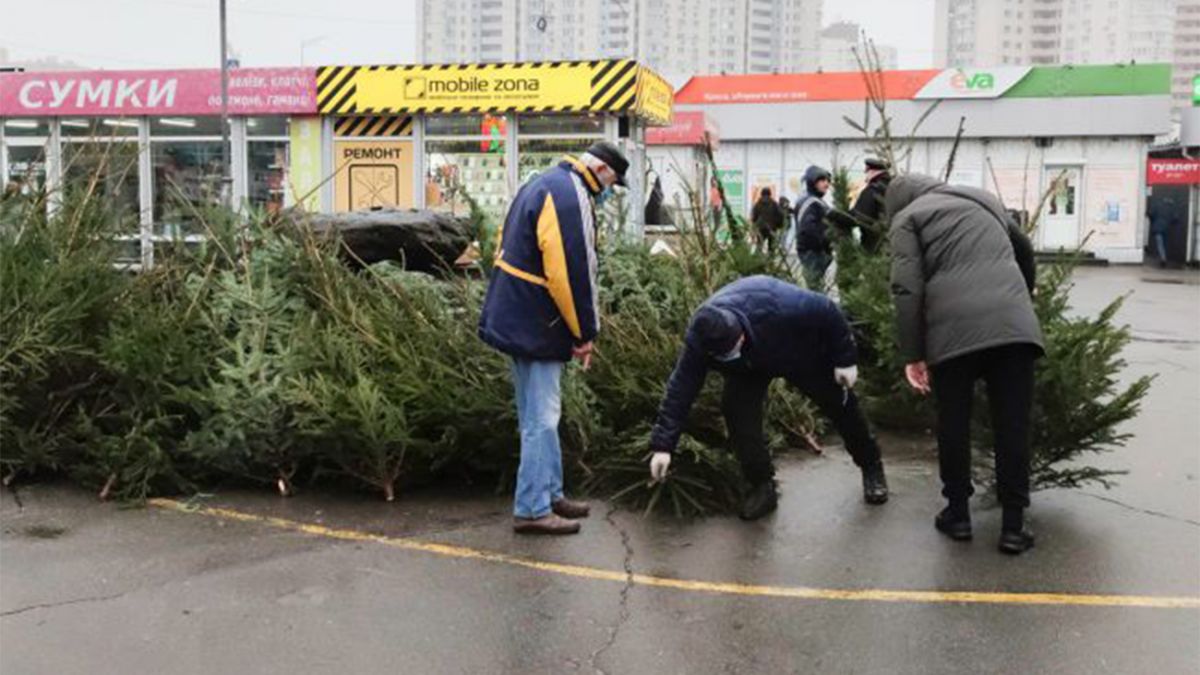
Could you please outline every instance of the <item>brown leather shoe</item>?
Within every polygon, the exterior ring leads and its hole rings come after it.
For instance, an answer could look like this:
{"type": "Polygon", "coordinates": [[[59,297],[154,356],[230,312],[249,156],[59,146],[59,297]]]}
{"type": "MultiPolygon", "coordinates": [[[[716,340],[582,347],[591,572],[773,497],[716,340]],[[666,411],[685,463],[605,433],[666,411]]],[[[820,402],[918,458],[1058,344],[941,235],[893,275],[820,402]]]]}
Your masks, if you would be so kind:
{"type": "Polygon", "coordinates": [[[580,532],[580,522],[560,517],[553,513],[538,518],[525,518],[515,517],[513,527],[515,533],[522,534],[561,535],[574,534],[580,532]]]}
{"type": "Polygon", "coordinates": [[[565,518],[574,519],[579,519],[588,517],[590,513],[590,508],[589,503],[562,498],[552,503],[552,512],[565,518]]]}

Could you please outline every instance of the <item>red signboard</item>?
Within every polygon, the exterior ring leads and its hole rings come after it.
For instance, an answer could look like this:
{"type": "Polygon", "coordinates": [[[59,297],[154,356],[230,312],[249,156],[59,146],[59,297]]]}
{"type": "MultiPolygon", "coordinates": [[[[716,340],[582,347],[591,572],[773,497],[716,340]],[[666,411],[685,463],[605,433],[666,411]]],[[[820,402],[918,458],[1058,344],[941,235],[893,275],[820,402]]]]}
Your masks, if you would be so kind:
{"type": "Polygon", "coordinates": [[[676,111],[672,125],[664,127],[650,127],[646,129],[646,145],[686,145],[699,146],[705,143],[705,133],[715,148],[719,141],[719,135],[715,121],[707,116],[703,111],[676,111]]]}
{"type": "MultiPolygon", "coordinates": [[[[219,115],[221,111],[221,78],[219,69],[184,70],[38,72],[0,73],[0,116],[72,116],[219,115]]],[[[234,115],[272,114],[316,114],[315,70],[311,68],[243,68],[230,70],[227,110],[234,115]]]]}
{"type": "MultiPolygon", "coordinates": [[[[783,103],[811,101],[864,100],[869,96],[863,74],[856,72],[836,72],[830,73],[727,75],[693,77],[676,93],[675,104],[783,103]]],[[[911,99],[942,70],[914,70],[910,71],[886,71],[881,74],[880,83],[885,97],[889,99],[911,99]]]]}
{"type": "Polygon", "coordinates": [[[1147,185],[1189,185],[1200,184],[1200,159],[1149,158],[1147,162],[1147,185]]]}

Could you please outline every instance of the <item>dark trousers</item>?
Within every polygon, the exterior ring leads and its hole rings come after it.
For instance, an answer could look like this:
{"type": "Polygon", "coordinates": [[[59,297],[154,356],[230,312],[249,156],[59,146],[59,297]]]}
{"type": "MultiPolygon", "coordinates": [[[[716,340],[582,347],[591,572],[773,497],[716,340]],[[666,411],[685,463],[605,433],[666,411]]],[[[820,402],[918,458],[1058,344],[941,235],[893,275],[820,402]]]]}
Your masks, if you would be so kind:
{"type": "MultiPolygon", "coordinates": [[[[745,374],[726,374],[722,408],[728,429],[730,449],[738,456],[745,479],[753,485],[774,478],[774,468],[765,440],[763,426],[766,397],[771,378],[745,374]]],[[[834,381],[830,372],[827,378],[789,379],[789,383],[810,399],[832,423],[858,467],[872,466],[880,461],[880,451],[853,392],[847,392],[834,381]]]]}
{"type": "Polygon", "coordinates": [[[985,382],[994,436],[994,449],[997,492],[1000,504],[1008,509],[1029,507],[1029,439],[1030,415],[1034,386],[1034,364],[1036,353],[1032,346],[1019,344],[990,348],[951,359],[932,367],[932,383],[938,413],[937,434],[940,475],[943,485],[943,495],[952,502],[964,503],[974,492],[971,479],[970,425],[975,382],[980,379],[985,382]]]}

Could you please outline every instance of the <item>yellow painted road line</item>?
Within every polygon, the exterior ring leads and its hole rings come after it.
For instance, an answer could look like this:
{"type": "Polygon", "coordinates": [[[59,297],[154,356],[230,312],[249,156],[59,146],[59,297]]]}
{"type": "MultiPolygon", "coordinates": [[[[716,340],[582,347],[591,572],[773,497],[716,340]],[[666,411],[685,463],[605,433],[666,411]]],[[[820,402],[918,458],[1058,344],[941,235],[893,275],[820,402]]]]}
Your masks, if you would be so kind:
{"type": "Polygon", "coordinates": [[[865,601],[876,602],[1127,607],[1166,609],[1200,609],[1200,597],[1171,596],[1097,595],[1065,593],[1032,593],[949,591],[918,591],[875,589],[844,590],[791,586],[772,586],[682,579],[641,574],[628,575],[623,571],[528,559],[508,554],[403,537],[391,537],[214,507],[197,507],[171,499],[151,499],[148,504],[164,509],[198,514],[225,520],[253,523],[332,539],[375,543],[394,548],[454,558],[485,561],[573,577],[703,593],[837,601],[865,601]]]}

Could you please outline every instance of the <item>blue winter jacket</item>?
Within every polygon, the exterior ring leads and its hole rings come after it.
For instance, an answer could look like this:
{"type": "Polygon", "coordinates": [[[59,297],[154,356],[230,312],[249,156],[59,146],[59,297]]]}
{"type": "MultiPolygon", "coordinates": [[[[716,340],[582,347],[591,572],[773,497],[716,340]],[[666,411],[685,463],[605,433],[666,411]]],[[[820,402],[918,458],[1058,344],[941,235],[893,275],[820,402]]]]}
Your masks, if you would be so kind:
{"type": "Polygon", "coordinates": [[[675,449],[693,403],[702,388],[709,369],[771,377],[782,377],[799,382],[817,378],[832,378],[832,369],[855,365],[857,356],[855,344],[846,319],[837,305],[827,297],[771,277],[755,276],[736,281],[722,288],[704,303],[734,312],[742,325],[745,338],[740,359],[731,364],[718,362],[702,350],[693,328],[689,327],[683,351],[670,378],[651,438],[651,450],[671,452],[675,449]]]}
{"type": "Polygon", "coordinates": [[[578,160],[568,156],[563,162],[528,181],[515,195],[502,228],[493,270],[478,329],[481,339],[501,352],[523,359],[569,361],[573,346],[593,340],[599,331],[594,220],[591,200],[602,188],[596,176],[578,160]]]}

